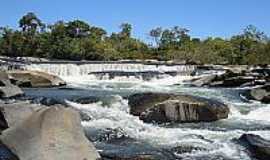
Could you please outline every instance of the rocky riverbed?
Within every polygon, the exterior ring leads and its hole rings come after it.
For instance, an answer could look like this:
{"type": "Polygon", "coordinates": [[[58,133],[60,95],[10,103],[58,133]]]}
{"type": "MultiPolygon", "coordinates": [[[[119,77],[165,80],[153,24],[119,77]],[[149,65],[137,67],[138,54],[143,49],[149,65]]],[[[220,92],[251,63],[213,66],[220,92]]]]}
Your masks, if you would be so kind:
{"type": "Polygon", "coordinates": [[[266,66],[194,66],[157,64],[149,66],[138,64],[111,64],[107,65],[91,64],[49,64],[36,64],[25,66],[21,70],[1,71],[0,76],[1,117],[0,125],[1,131],[0,160],[13,159],[29,160],[74,159],[89,160],[93,159],[116,160],[120,159],[133,160],[143,159],[166,160],[232,160],[241,159],[245,160],[270,159],[270,123],[269,119],[270,113],[269,98],[270,92],[269,85],[270,69],[266,66]]]}

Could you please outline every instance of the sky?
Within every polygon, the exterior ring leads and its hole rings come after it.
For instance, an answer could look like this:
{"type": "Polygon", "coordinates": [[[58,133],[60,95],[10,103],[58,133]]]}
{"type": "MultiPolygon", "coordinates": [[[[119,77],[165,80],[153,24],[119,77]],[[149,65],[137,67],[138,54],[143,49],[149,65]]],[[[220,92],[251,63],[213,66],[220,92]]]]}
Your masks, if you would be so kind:
{"type": "Polygon", "coordinates": [[[133,25],[133,35],[142,40],[148,41],[150,38],[148,34],[151,29],[157,27],[169,28],[177,25],[186,28],[190,30],[190,34],[194,37],[205,38],[209,36],[218,36],[226,38],[239,33],[248,25],[251,24],[256,26],[270,36],[270,0],[2,0],[0,7],[0,26],[8,26],[14,28],[18,27],[18,21],[22,16],[28,12],[34,12],[45,24],[51,24],[59,20],[63,20],[68,21],[78,19],[86,21],[90,24],[104,28],[110,33],[119,31],[119,25],[125,21],[133,25]]]}

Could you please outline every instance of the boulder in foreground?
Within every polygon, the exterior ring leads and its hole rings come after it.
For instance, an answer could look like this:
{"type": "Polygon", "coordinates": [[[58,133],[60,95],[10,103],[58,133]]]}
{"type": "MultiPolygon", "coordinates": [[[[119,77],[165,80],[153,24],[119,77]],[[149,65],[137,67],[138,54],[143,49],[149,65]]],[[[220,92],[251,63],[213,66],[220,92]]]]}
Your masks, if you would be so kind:
{"type": "Polygon", "coordinates": [[[249,154],[259,160],[269,160],[270,158],[270,141],[263,138],[257,135],[249,134],[245,134],[241,136],[240,139],[239,139],[242,144],[244,144],[247,148],[249,152],[249,154]]]}
{"type": "Polygon", "coordinates": [[[66,85],[66,82],[64,81],[60,78],[54,75],[49,74],[44,72],[36,71],[28,71],[16,70],[12,70],[14,71],[9,71],[8,73],[13,82],[20,87],[54,87],[66,85]]]}
{"type": "Polygon", "coordinates": [[[130,113],[134,115],[139,116],[141,120],[148,123],[153,122],[159,123],[174,122],[186,123],[189,122],[209,122],[227,118],[229,113],[229,110],[228,106],[218,101],[189,95],[179,95],[163,93],[138,93],[140,94],[135,94],[129,97],[130,113]]]}
{"type": "Polygon", "coordinates": [[[78,113],[72,109],[59,106],[57,107],[43,108],[34,113],[28,118],[15,126],[8,129],[4,131],[1,137],[2,142],[16,155],[18,156],[20,160],[96,160],[100,158],[100,157],[95,148],[87,139],[84,134],[81,124],[80,118],[78,113]]]}

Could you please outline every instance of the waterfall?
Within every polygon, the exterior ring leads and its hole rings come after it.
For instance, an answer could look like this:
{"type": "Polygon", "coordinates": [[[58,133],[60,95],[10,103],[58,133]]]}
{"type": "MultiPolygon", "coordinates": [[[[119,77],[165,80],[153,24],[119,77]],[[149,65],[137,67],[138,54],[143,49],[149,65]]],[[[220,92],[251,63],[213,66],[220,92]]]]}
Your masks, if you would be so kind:
{"type": "Polygon", "coordinates": [[[112,79],[121,77],[125,77],[138,79],[145,80],[149,80],[153,78],[159,79],[167,77],[182,76],[188,76],[194,71],[196,67],[192,65],[169,65],[161,64],[157,65],[151,64],[152,65],[147,64],[137,63],[86,63],[82,64],[64,63],[56,63],[58,64],[50,63],[44,63],[39,64],[31,64],[24,66],[24,69],[30,70],[34,70],[43,71],[52,74],[56,75],[63,78],[72,77],[95,77],[95,79],[112,79]]]}
{"type": "Polygon", "coordinates": [[[80,64],[82,65],[76,64],[33,64],[27,65],[26,64],[25,69],[34,70],[44,71],[55,75],[62,76],[80,76],[87,75],[92,72],[112,72],[116,71],[135,72],[159,72],[163,73],[168,72],[176,72],[180,74],[187,75],[194,71],[195,67],[196,66],[190,65],[174,65],[170,66],[164,65],[156,65],[134,64],[123,64],[119,63],[119,64],[115,63],[117,64],[80,64]]]}

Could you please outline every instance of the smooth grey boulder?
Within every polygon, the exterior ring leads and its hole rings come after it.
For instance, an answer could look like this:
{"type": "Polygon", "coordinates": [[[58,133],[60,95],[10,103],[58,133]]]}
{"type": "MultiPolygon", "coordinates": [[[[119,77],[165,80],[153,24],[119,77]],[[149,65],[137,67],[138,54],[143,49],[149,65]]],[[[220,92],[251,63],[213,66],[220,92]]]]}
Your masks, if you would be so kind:
{"type": "Polygon", "coordinates": [[[139,93],[129,97],[129,104],[131,108],[130,113],[134,115],[139,116],[142,121],[149,123],[153,122],[157,123],[176,122],[182,123],[193,122],[209,122],[227,118],[229,113],[229,109],[228,106],[218,101],[189,95],[180,95],[161,93],[139,93]]]}
{"type": "Polygon", "coordinates": [[[49,74],[44,72],[37,71],[33,71],[14,70],[10,71],[9,70],[8,74],[15,84],[19,86],[20,87],[54,87],[66,85],[66,82],[64,81],[60,78],[54,75],[49,74]]]}
{"type": "Polygon", "coordinates": [[[84,134],[79,115],[76,111],[70,108],[65,108],[61,106],[54,106],[56,107],[42,108],[35,112],[29,117],[25,120],[15,126],[8,129],[4,131],[2,137],[1,135],[1,140],[12,152],[18,156],[20,160],[96,160],[100,158],[98,153],[92,143],[88,141],[84,134]]]}
{"type": "Polygon", "coordinates": [[[9,98],[23,95],[23,91],[17,86],[12,84],[9,79],[8,75],[4,71],[0,71],[0,98],[9,98]]]}
{"type": "Polygon", "coordinates": [[[266,84],[266,85],[259,87],[251,89],[247,91],[243,94],[247,99],[252,100],[256,100],[266,104],[270,103],[270,84],[266,84]]]}
{"type": "Polygon", "coordinates": [[[33,104],[28,103],[30,102],[25,102],[21,101],[23,102],[17,102],[9,104],[1,103],[0,104],[0,113],[3,117],[1,119],[1,123],[2,123],[6,122],[7,126],[6,128],[11,127],[12,127],[23,121],[33,114],[36,111],[42,107],[41,105],[33,104]]]}
{"type": "Polygon", "coordinates": [[[240,143],[242,143],[248,149],[249,153],[252,157],[254,157],[259,160],[266,160],[270,159],[270,141],[263,138],[257,135],[249,134],[243,134],[239,139],[240,143]]]}

